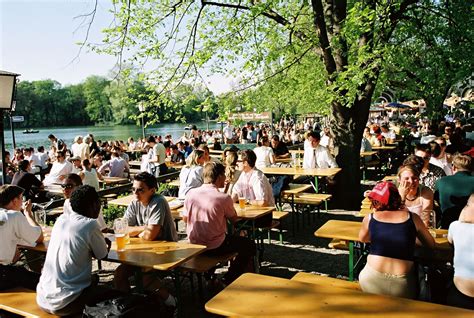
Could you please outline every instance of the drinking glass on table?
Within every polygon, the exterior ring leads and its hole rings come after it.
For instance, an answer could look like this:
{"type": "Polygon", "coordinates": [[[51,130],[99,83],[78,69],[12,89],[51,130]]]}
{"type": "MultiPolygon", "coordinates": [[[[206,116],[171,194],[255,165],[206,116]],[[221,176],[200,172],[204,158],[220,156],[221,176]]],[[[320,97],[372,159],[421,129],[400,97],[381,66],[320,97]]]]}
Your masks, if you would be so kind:
{"type": "Polygon", "coordinates": [[[242,197],[239,197],[238,202],[239,200],[239,206],[241,211],[244,211],[245,209],[246,202],[246,198],[242,197]]]}
{"type": "Polygon", "coordinates": [[[125,251],[125,245],[129,242],[128,225],[124,219],[119,218],[114,221],[114,233],[117,246],[117,251],[125,251]]]}

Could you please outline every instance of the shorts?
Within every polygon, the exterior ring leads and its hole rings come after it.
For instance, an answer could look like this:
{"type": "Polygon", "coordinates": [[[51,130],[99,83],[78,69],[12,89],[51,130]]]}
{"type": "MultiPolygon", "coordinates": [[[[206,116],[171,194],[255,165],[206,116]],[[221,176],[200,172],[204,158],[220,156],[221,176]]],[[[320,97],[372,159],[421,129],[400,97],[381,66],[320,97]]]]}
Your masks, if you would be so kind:
{"type": "Polygon", "coordinates": [[[367,264],[366,265],[359,275],[359,282],[361,289],[365,292],[406,298],[415,299],[417,295],[417,282],[414,270],[404,275],[396,275],[378,272],[367,264]]]}

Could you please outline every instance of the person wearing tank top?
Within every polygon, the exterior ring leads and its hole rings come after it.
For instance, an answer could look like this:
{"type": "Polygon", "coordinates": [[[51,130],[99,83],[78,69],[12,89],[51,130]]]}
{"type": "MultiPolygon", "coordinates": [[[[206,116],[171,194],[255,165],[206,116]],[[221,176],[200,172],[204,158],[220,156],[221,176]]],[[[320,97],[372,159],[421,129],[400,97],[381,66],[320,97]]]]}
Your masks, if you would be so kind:
{"type": "Polygon", "coordinates": [[[417,295],[416,280],[414,269],[414,254],[417,237],[426,247],[434,248],[435,242],[428,230],[419,216],[406,210],[402,202],[400,195],[396,186],[389,182],[380,182],[367,194],[374,212],[364,218],[359,234],[359,241],[371,244],[366,266],[359,275],[359,283],[363,292],[415,299],[417,295]]]}
{"type": "Polygon", "coordinates": [[[405,165],[400,167],[398,174],[398,189],[401,199],[407,210],[418,215],[426,226],[429,227],[430,215],[433,209],[433,205],[434,195],[431,189],[420,184],[419,179],[420,172],[415,165],[405,165]]]}
{"type": "Polygon", "coordinates": [[[83,170],[78,174],[81,178],[84,185],[89,185],[95,188],[96,191],[99,191],[100,187],[99,184],[99,180],[103,180],[103,179],[102,175],[97,172],[96,169],[91,167],[91,162],[87,159],[86,159],[82,161],[83,170]]]}
{"type": "Polygon", "coordinates": [[[450,305],[474,310],[474,255],[473,251],[474,233],[474,193],[469,196],[467,204],[462,210],[458,221],[455,221],[450,224],[448,232],[448,239],[451,244],[454,244],[454,257],[453,262],[455,271],[453,281],[448,291],[447,300],[447,304],[450,305]]]}

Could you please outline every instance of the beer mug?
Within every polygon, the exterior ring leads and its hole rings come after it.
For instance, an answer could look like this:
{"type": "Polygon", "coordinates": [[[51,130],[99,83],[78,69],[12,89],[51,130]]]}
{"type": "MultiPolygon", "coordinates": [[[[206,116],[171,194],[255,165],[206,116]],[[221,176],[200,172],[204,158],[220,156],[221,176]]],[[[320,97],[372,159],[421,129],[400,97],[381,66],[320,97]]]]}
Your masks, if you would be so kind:
{"type": "Polygon", "coordinates": [[[114,221],[114,234],[116,242],[118,252],[125,251],[125,245],[129,242],[128,225],[125,219],[119,218],[114,221]]]}

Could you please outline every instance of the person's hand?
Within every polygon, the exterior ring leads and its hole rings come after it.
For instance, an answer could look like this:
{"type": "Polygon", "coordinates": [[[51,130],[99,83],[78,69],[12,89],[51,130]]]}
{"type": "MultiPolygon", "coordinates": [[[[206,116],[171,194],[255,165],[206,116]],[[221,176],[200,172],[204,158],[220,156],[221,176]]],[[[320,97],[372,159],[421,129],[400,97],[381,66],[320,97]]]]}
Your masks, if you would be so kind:
{"type": "Polygon", "coordinates": [[[61,175],[57,178],[62,181],[63,180],[65,179],[65,175],[61,175]]]}
{"type": "Polygon", "coordinates": [[[406,180],[401,180],[399,183],[398,189],[402,200],[404,200],[412,187],[412,183],[410,181],[406,180]]]}
{"type": "Polygon", "coordinates": [[[111,244],[111,242],[109,238],[105,237],[104,239],[107,246],[107,249],[110,250],[112,242],[111,244]]]}
{"type": "Polygon", "coordinates": [[[31,218],[32,216],[32,202],[31,200],[27,200],[27,201],[23,203],[23,209],[24,213],[27,213],[31,218]]]}

